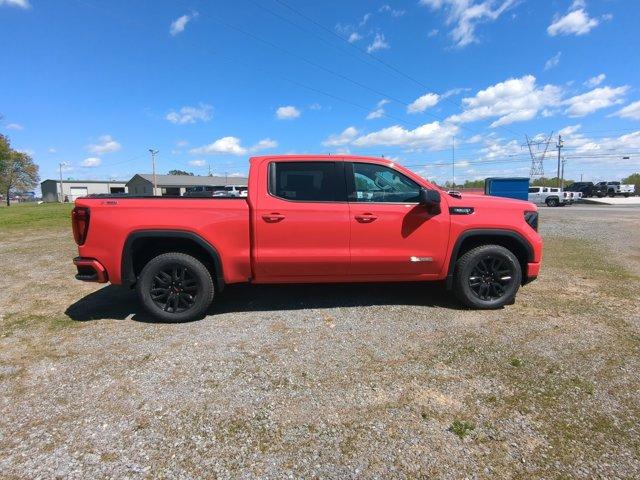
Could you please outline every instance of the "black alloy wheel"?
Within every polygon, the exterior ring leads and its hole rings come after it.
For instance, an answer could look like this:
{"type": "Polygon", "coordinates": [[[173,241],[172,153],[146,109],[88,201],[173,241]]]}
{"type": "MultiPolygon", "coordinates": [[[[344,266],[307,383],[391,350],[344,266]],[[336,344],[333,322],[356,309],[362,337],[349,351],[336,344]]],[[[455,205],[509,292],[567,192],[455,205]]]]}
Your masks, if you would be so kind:
{"type": "Polygon", "coordinates": [[[211,273],[199,259],[185,253],[177,252],[168,252],[152,258],[144,267],[138,278],[136,287],[140,301],[147,311],[159,320],[166,322],[183,322],[202,318],[206,313],[214,297],[214,287],[211,273]]]}
{"type": "Polygon", "coordinates": [[[513,281],[513,270],[504,257],[488,255],[479,259],[473,268],[468,280],[470,289],[480,300],[487,301],[492,301],[497,300],[505,295],[513,281]]]}
{"type": "Polygon", "coordinates": [[[198,280],[188,268],[183,265],[175,264],[165,266],[154,276],[153,281],[150,287],[150,295],[153,302],[165,312],[174,313],[180,313],[188,310],[195,305],[199,289],[198,280]]]}
{"type": "Polygon", "coordinates": [[[478,309],[496,309],[513,302],[522,280],[522,268],[520,262],[513,252],[501,245],[488,244],[475,247],[462,255],[455,263],[453,289],[456,296],[465,306],[478,309]]]}

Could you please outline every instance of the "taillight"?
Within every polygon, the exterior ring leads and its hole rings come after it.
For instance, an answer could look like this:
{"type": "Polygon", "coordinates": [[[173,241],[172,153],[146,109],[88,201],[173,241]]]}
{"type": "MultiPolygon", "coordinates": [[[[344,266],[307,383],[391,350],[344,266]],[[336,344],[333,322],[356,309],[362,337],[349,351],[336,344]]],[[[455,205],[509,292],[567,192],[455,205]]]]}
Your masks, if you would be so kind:
{"type": "Polygon", "coordinates": [[[75,207],[72,212],[72,223],[73,233],[75,241],[79,245],[83,245],[86,239],[89,227],[90,213],[89,209],[85,207],[75,207]]]}
{"type": "Polygon", "coordinates": [[[534,230],[538,231],[538,212],[534,211],[525,211],[524,214],[524,218],[528,225],[529,224],[534,230]]]}

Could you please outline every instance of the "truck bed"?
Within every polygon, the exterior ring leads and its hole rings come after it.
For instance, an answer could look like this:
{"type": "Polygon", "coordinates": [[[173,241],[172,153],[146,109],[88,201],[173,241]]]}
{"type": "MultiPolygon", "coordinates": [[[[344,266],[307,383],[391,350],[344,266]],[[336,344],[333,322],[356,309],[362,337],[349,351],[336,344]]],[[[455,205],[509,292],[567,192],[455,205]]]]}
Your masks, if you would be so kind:
{"type": "Polygon", "coordinates": [[[116,284],[122,283],[123,274],[120,255],[114,255],[114,252],[123,252],[127,239],[136,232],[153,231],[178,231],[191,232],[205,239],[215,239],[216,244],[210,244],[217,251],[226,253],[222,257],[225,283],[245,282],[251,276],[250,255],[249,207],[246,198],[222,197],[201,198],[197,197],[140,197],[107,195],[82,198],[76,200],[76,206],[90,208],[91,215],[89,232],[85,244],[79,247],[80,256],[93,258],[98,257],[104,259],[106,269],[109,273],[109,282],[116,284]]]}

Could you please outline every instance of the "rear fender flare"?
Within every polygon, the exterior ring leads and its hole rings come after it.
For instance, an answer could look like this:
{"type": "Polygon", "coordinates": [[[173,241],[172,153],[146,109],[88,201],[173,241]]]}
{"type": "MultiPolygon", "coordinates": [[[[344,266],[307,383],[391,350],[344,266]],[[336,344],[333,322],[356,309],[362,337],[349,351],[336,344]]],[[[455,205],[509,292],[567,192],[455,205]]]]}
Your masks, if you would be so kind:
{"type": "Polygon", "coordinates": [[[123,284],[133,285],[137,280],[134,269],[132,254],[132,247],[136,240],[150,238],[176,238],[189,240],[194,242],[212,257],[215,275],[214,283],[219,292],[224,288],[224,278],[221,258],[216,248],[198,234],[189,231],[173,230],[140,230],[130,233],[124,243],[122,251],[121,266],[121,279],[123,284]]]}

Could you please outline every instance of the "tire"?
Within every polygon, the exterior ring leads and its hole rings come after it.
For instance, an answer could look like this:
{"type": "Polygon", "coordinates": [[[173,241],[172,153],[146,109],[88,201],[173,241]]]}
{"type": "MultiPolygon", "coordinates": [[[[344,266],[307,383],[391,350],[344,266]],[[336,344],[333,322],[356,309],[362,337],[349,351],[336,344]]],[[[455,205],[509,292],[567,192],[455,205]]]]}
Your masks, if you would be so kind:
{"type": "Polygon", "coordinates": [[[147,263],[140,274],[136,287],[139,299],[146,311],[159,320],[165,322],[184,322],[202,318],[212,302],[214,295],[214,288],[213,281],[208,269],[197,259],[185,253],[171,252],[158,255],[147,263]]]}
{"type": "Polygon", "coordinates": [[[613,190],[609,190],[608,195],[610,197],[615,197],[615,191],[613,190]]]}
{"type": "Polygon", "coordinates": [[[522,271],[519,261],[511,251],[499,245],[482,245],[467,252],[456,261],[454,272],[454,292],[459,301],[466,306],[475,309],[497,309],[513,302],[522,280],[522,271]],[[498,280],[498,275],[502,277],[498,280]]]}
{"type": "Polygon", "coordinates": [[[628,193],[624,193],[624,197],[627,198],[631,195],[628,193]]]}
{"type": "Polygon", "coordinates": [[[559,204],[559,200],[556,198],[547,198],[545,202],[547,206],[552,207],[557,207],[559,204]]]}

